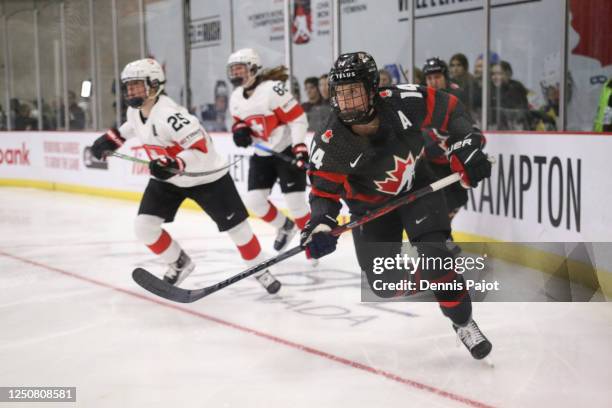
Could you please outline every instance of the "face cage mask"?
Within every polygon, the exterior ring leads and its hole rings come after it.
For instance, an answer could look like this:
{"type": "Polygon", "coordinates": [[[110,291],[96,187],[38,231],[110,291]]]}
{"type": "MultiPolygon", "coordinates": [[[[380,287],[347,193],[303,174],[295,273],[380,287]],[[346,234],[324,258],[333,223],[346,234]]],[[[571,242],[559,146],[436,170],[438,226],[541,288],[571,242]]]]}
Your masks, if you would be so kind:
{"type": "Polygon", "coordinates": [[[235,65],[245,65],[246,70],[248,75],[251,71],[249,68],[248,64],[242,63],[233,63],[227,66],[227,76],[230,82],[234,87],[238,87],[243,85],[248,80],[241,76],[232,76],[231,72],[231,68],[235,65]]]}
{"type": "Polygon", "coordinates": [[[366,124],[373,120],[376,114],[373,105],[373,96],[369,91],[365,83],[363,82],[353,82],[353,84],[363,84],[365,91],[365,95],[367,103],[365,109],[355,109],[353,108],[341,110],[338,101],[338,95],[336,92],[336,87],[340,85],[348,85],[341,83],[329,86],[330,100],[331,105],[338,118],[344,123],[348,125],[362,124],[366,124]]]}
{"type": "MultiPolygon", "coordinates": [[[[122,87],[122,91],[123,97],[127,105],[135,109],[140,109],[147,99],[151,89],[148,83],[149,81],[145,79],[130,79],[123,82],[122,87]],[[136,81],[138,80],[142,80],[144,84],[145,92],[146,97],[136,97],[128,98],[127,83],[131,81],[136,81]]],[[[156,93],[153,97],[155,98],[161,93],[162,89],[162,85],[160,84],[156,93]]]]}

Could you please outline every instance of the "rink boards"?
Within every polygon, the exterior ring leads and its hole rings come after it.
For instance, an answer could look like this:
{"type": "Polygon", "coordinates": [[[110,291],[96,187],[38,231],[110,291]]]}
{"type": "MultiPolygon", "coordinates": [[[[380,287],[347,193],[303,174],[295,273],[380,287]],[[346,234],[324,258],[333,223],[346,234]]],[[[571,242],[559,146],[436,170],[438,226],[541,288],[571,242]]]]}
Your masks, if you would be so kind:
{"type": "MultiPolygon", "coordinates": [[[[472,191],[466,208],[459,213],[453,224],[457,239],[484,242],[500,241],[551,243],[547,245],[540,245],[528,255],[518,249],[508,248],[505,253],[493,254],[541,270],[554,269],[568,251],[569,242],[612,242],[612,234],[608,228],[612,223],[612,214],[606,205],[612,201],[612,181],[608,173],[609,153],[612,149],[612,135],[583,133],[528,133],[495,132],[487,134],[487,152],[496,159],[491,178],[472,191]]],[[[105,163],[97,161],[91,156],[89,148],[99,134],[86,132],[0,132],[0,185],[44,188],[138,200],[148,180],[148,170],[145,165],[114,158],[105,163]]],[[[237,148],[227,133],[212,133],[216,150],[232,161],[242,157],[230,170],[240,194],[245,193],[249,158],[253,150],[237,148]]],[[[611,293],[610,274],[606,272],[612,270],[612,255],[602,247],[594,246],[574,260],[596,266],[604,293],[611,293]]],[[[145,152],[131,139],[118,151],[147,160],[145,152]]],[[[282,209],[283,203],[279,190],[275,188],[271,199],[282,209]]],[[[195,208],[195,203],[186,204],[195,208]]]]}

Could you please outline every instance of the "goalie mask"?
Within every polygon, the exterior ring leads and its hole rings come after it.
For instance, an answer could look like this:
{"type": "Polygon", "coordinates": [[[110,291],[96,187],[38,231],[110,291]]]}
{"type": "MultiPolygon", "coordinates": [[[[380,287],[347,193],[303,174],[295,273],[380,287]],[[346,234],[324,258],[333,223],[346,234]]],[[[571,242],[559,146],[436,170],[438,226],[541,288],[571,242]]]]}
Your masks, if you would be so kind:
{"type": "Polygon", "coordinates": [[[147,99],[152,98],[156,98],[163,90],[165,82],[165,75],[161,66],[156,60],[149,58],[134,61],[126,65],[121,74],[122,92],[124,98],[128,106],[138,109],[144,104],[147,99]],[[144,88],[143,91],[138,93],[128,92],[128,84],[136,81],[141,81],[144,88]],[[155,94],[151,94],[151,89],[155,90],[155,94]]]}
{"type": "Polygon", "coordinates": [[[329,74],[329,83],[330,103],[335,113],[342,122],[348,125],[369,123],[375,116],[374,99],[379,85],[379,73],[375,61],[370,54],[363,52],[340,54],[329,74]]]}
{"type": "Polygon", "coordinates": [[[253,49],[250,48],[240,49],[229,56],[227,64],[227,77],[234,87],[242,86],[259,73],[262,67],[261,60],[257,52],[253,49]]]}

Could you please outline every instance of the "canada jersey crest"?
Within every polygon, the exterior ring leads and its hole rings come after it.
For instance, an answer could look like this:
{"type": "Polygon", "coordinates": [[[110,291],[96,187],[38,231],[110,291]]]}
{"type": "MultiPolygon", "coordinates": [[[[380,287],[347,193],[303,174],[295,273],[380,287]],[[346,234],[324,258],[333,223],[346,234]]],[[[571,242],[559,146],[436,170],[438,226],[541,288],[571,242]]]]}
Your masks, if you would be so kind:
{"type": "Polygon", "coordinates": [[[411,187],[414,176],[415,168],[415,159],[411,152],[404,158],[394,155],[394,168],[385,173],[389,176],[382,180],[373,180],[377,190],[385,194],[396,195],[402,191],[406,191],[411,187]]]}

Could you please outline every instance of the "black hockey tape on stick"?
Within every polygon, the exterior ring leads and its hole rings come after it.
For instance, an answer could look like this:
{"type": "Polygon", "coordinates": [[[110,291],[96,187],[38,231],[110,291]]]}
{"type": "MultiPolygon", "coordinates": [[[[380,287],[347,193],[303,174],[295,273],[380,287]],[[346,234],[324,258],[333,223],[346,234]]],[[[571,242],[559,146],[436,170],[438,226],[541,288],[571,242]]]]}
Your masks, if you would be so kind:
{"type": "Polygon", "coordinates": [[[308,170],[312,167],[309,163],[305,163],[305,167],[301,168],[296,165],[297,161],[295,158],[273,150],[259,143],[253,144],[253,146],[274,156],[279,158],[284,161],[289,163],[297,168],[301,170],[308,170]]]}
{"type": "MultiPolygon", "coordinates": [[[[167,171],[174,174],[178,175],[182,175],[190,177],[199,177],[208,175],[216,173],[227,169],[235,164],[243,158],[239,157],[228,165],[212,170],[201,172],[180,172],[178,169],[168,168],[167,171]]],[[[112,156],[137,163],[148,165],[150,162],[142,159],[136,158],[132,156],[126,155],[116,152],[109,152],[108,156],[112,156]]]]}
{"type": "MultiPolygon", "coordinates": [[[[198,289],[186,289],[171,285],[142,268],[136,268],[133,272],[132,276],[135,282],[148,291],[171,301],[182,303],[192,303],[230,285],[268,268],[305,250],[299,245],[227,279],[211,286],[198,289]]],[[[460,174],[454,173],[423,188],[392,200],[376,209],[369,212],[363,216],[348,223],[333,229],[329,233],[336,236],[355,228],[390,212],[401,206],[412,202],[426,195],[444,188],[460,180],[460,174]]]]}

